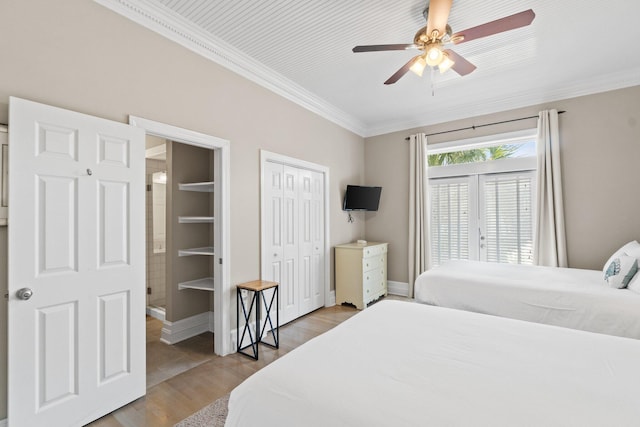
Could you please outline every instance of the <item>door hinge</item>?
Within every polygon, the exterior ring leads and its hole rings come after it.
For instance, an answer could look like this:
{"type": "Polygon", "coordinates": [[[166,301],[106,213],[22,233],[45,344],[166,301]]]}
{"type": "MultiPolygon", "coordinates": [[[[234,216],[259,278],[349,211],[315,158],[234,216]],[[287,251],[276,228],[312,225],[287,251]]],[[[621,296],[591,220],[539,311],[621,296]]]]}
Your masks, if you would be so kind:
{"type": "Polygon", "coordinates": [[[152,186],[151,184],[147,184],[146,187],[146,191],[150,192],[151,190],[152,192],[152,186]]]}
{"type": "Polygon", "coordinates": [[[222,258],[219,258],[219,264],[222,265],[223,263],[223,262],[222,258]]]}
{"type": "Polygon", "coordinates": [[[150,295],[152,294],[152,289],[151,287],[147,287],[147,294],[150,295]]]}

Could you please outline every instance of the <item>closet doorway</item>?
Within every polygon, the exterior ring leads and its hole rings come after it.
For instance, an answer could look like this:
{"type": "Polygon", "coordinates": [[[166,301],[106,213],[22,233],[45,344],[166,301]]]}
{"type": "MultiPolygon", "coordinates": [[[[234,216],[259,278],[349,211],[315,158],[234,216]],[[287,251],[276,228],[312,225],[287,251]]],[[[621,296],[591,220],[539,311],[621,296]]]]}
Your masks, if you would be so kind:
{"type": "Polygon", "coordinates": [[[166,309],[166,201],[167,187],[166,140],[152,135],[146,135],[145,147],[146,207],[146,284],[147,290],[146,295],[146,314],[164,322],[166,309]]]}
{"type": "Polygon", "coordinates": [[[324,166],[261,150],[261,279],[274,281],[280,283],[280,304],[279,308],[280,324],[284,324],[328,304],[329,299],[329,228],[328,197],[329,169],[324,166]]]}
{"type": "MultiPolygon", "coordinates": [[[[181,158],[188,155],[187,151],[202,150],[211,150],[210,168],[212,175],[200,179],[196,182],[182,183],[180,176],[175,176],[173,184],[179,188],[176,196],[202,199],[199,194],[211,193],[211,197],[203,199],[205,204],[211,204],[212,216],[203,217],[200,211],[181,213],[173,224],[173,215],[167,215],[166,251],[174,251],[166,254],[166,263],[177,257],[195,262],[200,256],[211,260],[211,277],[186,278],[184,282],[174,283],[173,274],[167,274],[166,281],[166,309],[167,317],[164,321],[162,333],[162,341],[171,344],[209,330],[214,333],[214,352],[222,356],[232,352],[230,320],[231,316],[231,296],[230,271],[228,257],[230,253],[229,195],[230,163],[230,142],[220,138],[130,115],[129,121],[131,125],[144,129],[147,135],[169,141],[169,146],[174,145],[173,152],[178,149],[185,154],[181,158]],[[182,247],[175,251],[171,242],[172,227],[183,224],[193,224],[194,233],[202,227],[202,222],[211,224],[213,232],[205,235],[212,234],[210,243],[193,245],[199,247],[182,247]],[[213,311],[205,312],[195,315],[189,312],[185,313],[178,300],[179,292],[194,293],[206,293],[213,297],[213,311]]],[[[159,249],[163,244],[160,235],[155,244],[159,249]]],[[[167,192],[167,205],[171,205],[171,192],[167,192]]],[[[182,237],[185,232],[175,237],[182,237]]]]}

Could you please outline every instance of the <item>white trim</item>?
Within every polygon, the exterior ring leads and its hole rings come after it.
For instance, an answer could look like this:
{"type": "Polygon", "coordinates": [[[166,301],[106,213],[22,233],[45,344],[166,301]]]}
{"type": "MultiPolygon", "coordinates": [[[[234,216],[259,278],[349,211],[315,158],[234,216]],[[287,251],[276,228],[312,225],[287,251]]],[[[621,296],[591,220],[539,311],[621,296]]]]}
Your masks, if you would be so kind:
{"type": "Polygon", "coordinates": [[[361,136],[365,135],[366,125],[354,116],[338,108],[268,67],[234,48],[226,42],[199,28],[194,27],[192,23],[162,5],[145,0],[94,0],[99,4],[161,35],[198,54],[258,84],[324,118],[361,136]]]}
{"type": "Polygon", "coordinates": [[[410,287],[408,282],[403,282],[391,281],[387,280],[387,288],[388,294],[400,296],[409,297],[410,295],[410,287]]]}
{"type": "Polygon", "coordinates": [[[146,158],[162,160],[166,160],[166,144],[163,144],[148,148],[145,151],[145,156],[146,158]]]}
{"type": "Polygon", "coordinates": [[[487,115],[542,104],[548,104],[553,102],[635,86],[640,85],[640,66],[630,70],[622,70],[612,73],[603,73],[588,79],[577,81],[572,84],[567,84],[541,93],[539,88],[533,88],[526,92],[520,92],[510,97],[500,97],[483,100],[481,112],[475,103],[461,103],[454,108],[442,108],[426,112],[417,118],[413,117],[407,120],[383,121],[374,124],[367,127],[364,137],[369,137],[413,129],[422,128],[428,126],[472,117],[476,117],[480,114],[487,115]]]}
{"type": "Polygon", "coordinates": [[[164,322],[166,317],[166,313],[164,309],[158,307],[152,306],[147,306],[146,309],[146,314],[154,318],[164,322]]]}
{"type": "Polygon", "coordinates": [[[0,427],[8,427],[8,419],[6,418],[1,420],[0,421],[0,427]]]}
{"type": "MultiPolygon", "coordinates": [[[[407,120],[383,121],[368,125],[353,115],[338,108],[271,69],[238,51],[228,44],[201,29],[194,28],[187,20],[164,7],[147,0],[93,0],[103,6],[244,77],[305,108],[363,137],[369,137],[478,116],[478,106],[472,103],[459,105],[454,109],[447,108],[435,110],[407,120]]],[[[621,70],[613,73],[601,74],[547,91],[543,95],[537,87],[511,96],[483,100],[482,114],[495,113],[624,88],[640,85],[640,67],[629,70],[621,70]]]]}
{"type": "Polygon", "coordinates": [[[161,336],[160,340],[165,343],[172,345],[205,332],[212,332],[211,328],[211,319],[214,313],[209,311],[174,322],[165,321],[161,332],[161,336]]]}
{"type": "MultiPolygon", "coordinates": [[[[330,186],[329,168],[325,166],[283,155],[264,150],[260,150],[260,212],[261,224],[266,224],[266,209],[262,195],[265,193],[263,174],[262,171],[266,162],[272,162],[309,170],[322,173],[324,178],[324,205],[325,209],[324,214],[324,253],[325,307],[327,307],[335,305],[335,291],[333,294],[333,303],[331,303],[330,276],[330,261],[331,257],[330,232],[330,201],[329,192],[330,186]]],[[[266,239],[262,235],[262,226],[261,228],[261,275],[263,267],[268,264],[267,257],[266,239]]]]}
{"type": "Polygon", "coordinates": [[[336,295],[335,290],[331,290],[328,294],[328,298],[325,302],[325,307],[329,307],[337,305],[336,304],[336,295]]]}
{"type": "Polygon", "coordinates": [[[455,151],[461,151],[470,149],[490,147],[500,145],[515,144],[537,139],[537,128],[517,131],[483,136],[466,139],[450,141],[431,145],[427,144],[427,155],[445,153],[455,151]]]}
{"type": "Polygon", "coordinates": [[[232,313],[231,306],[232,299],[230,245],[230,142],[224,139],[182,128],[134,116],[129,116],[129,124],[146,129],[146,133],[179,142],[213,150],[216,154],[214,158],[214,172],[216,176],[216,198],[219,197],[220,203],[215,203],[216,215],[216,226],[221,231],[214,234],[216,250],[215,262],[220,259],[223,261],[220,268],[220,280],[216,285],[214,303],[215,326],[214,335],[214,349],[216,354],[223,356],[234,351],[230,341],[231,319],[232,313]]]}
{"type": "Polygon", "coordinates": [[[209,311],[209,318],[208,322],[209,326],[209,331],[215,333],[215,314],[213,311],[209,311]]]}
{"type": "Polygon", "coordinates": [[[519,171],[536,170],[537,166],[537,160],[535,156],[530,157],[507,158],[489,161],[461,164],[456,164],[441,166],[428,167],[428,178],[431,179],[487,174],[494,173],[503,173],[519,171]]]}
{"type": "MultiPolygon", "coordinates": [[[[428,167],[428,179],[440,178],[508,172],[530,170],[535,170],[537,166],[536,155],[528,157],[518,157],[479,162],[428,167]]],[[[437,154],[474,149],[529,142],[537,140],[537,129],[533,128],[522,130],[452,141],[427,146],[427,155],[437,154]]]]}

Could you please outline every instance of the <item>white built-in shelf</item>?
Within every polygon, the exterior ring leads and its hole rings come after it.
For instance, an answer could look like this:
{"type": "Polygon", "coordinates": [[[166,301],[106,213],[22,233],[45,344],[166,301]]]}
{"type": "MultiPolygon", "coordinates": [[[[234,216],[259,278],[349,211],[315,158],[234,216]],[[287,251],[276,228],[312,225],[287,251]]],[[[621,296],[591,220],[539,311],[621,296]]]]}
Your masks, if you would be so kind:
{"type": "Polygon", "coordinates": [[[212,216],[179,216],[178,218],[178,222],[181,223],[213,223],[214,221],[214,217],[212,216]]]}
{"type": "Polygon", "coordinates": [[[180,190],[185,191],[208,192],[214,192],[214,182],[199,182],[197,183],[179,183],[178,185],[180,190]]]}
{"type": "Polygon", "coordinates": [[[178,288],[181,290],[186,289],[194,289],[210,291],[214,291],[214,281],[213,277],[204,278],[185,282],[183,282],[178,284],[178,288]]]}
{"type": "Polygon", "coordinates": [[[195,248],[183,249],[178,251],[178,255],[181,256],[204,255],[211,256],[215,255],[214,254],[214,248],[212,247],[198,247],[200,248],[195,248]]]}

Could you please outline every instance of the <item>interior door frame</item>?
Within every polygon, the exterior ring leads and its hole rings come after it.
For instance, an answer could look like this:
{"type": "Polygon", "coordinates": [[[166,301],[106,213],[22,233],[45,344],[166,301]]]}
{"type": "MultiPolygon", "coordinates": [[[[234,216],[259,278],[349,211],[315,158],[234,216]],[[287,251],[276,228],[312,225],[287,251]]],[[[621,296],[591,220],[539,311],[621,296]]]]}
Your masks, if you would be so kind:
{"type": "Polygon", "coordinates": [[[330,211],[329,186],[330,177],[328,167],[314,163],[275,153],[264,150],[260,150],[260,201],[261,227],[260,231],[261,239],[261,243],[260,266],[261,276],[266,275],[264,270],[269,263],[267,254],[265,230],[267,206],[263,196],[265,193],[264,166],[266,162],[271,162],[309,170],[323,174],[323,181],[324,227],[324,287],[325,291],[324,306],[327,307],[335,305],[335,293],[332,295],[330,288],[330,252],[331,248],[330,244],[330,222],[329,215],[330,211]]]}
{"type": "Polygon", "coordinates": [[[217,257],[224,261],[218,266],[221,270],[220,283],[215,283],[214,306],[214,352],[218,355],[222,356],[232,353],[231,312],[232,292],[231,294],[230,251],[230,141],[213,136],[136,116],[129,115],[129,124],[144,129],[147,134],[198,147],[218,151],[220,156],[215,156],[214,164],[215,184],[215,198],[219,197],[220,206],[216,206],[215,224],[220,233],[214,233],[214,244],[217,257]]]}

